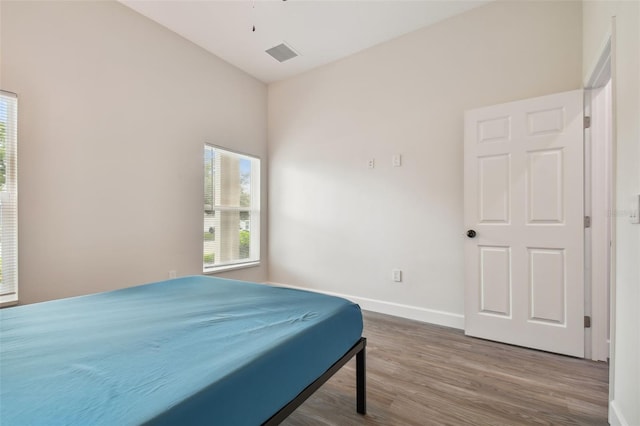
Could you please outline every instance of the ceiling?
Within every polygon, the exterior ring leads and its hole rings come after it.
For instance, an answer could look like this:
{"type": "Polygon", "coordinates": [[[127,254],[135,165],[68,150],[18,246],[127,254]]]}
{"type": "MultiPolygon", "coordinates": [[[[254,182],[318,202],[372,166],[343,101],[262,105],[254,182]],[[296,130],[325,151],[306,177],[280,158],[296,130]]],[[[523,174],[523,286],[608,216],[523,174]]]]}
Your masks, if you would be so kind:
{"type": "Polygon", "coordinates": [[[266,83],[282,80],[355,53],[407,33],[432,24],[486,3],[491,0],[261,0],[119,0],[125,5],[153,20],[266,83]],[[300,55],[281,64],[264,52],[284,41],[300,55]]]}

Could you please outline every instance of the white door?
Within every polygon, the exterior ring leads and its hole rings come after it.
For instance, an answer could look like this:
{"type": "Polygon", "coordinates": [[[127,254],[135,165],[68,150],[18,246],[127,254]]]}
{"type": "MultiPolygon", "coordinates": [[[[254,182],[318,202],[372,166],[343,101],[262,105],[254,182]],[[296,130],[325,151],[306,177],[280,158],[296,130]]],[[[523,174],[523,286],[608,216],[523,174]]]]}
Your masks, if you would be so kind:
{"type": "Polygon", "coordinates": [[[465,113],[464,179],[466,240],[465,245],[465,331],[467,335],[579,357],[584,357],[584,287],[583,144],[583,92],[579,90],[472,110],[465,113]]]}

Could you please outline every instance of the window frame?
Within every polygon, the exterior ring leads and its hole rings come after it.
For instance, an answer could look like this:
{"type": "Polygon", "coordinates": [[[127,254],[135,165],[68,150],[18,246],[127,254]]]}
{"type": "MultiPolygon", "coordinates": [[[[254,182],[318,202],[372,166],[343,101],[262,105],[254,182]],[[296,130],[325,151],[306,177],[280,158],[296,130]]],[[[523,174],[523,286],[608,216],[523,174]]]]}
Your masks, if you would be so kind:
{"type": "Polygon", "coordinates": [[[18,152],[17,148],[18,132],[18,95],[0,89],[0,97],[4,100],[8,101],[6,126],[5,131],[5,152],[4,156],[5,170],[5,181],[4,188],[0,192],[0,218],[2,222],[0,240],[0,258],[2,262],[2,275],[0,279],[0,307],[10,306],[18,303],[18,152]],[[9,276],[9,283],[5,280],[9,276]]]}
{"type": "MultiPolygon", "coordinates": [[[[249,212],[250,221],[249,230],[250,234],[249,247],[249,258],[238,259],[219,263],[207,264],[204,260],[206,241],[203,240],[203,274],[211,274],[231,270],[256,266],[260,266],[260,247],[261,243],[260,236],[261,212],[260,204],[261,198],[261,158],[257,156],[234,150],[210,143],[204,142],[203,158],[208,149],[224,154],[231,155],[250,160],[250,206],[229,206],[215,205],[215,194],[212,198],[211,210],[207,210],[206,199],[203,199],[203,215],[208,211],[225,212],[249,212]]],[[[216,238],[220,238],[220,233],[216,230],[214,234],[216,238]]],[[[204,196],[206,187],[202,191],[204,196]]],[[[203,218],[203,226],[206,219],[207,218],[203,218]]],[[[206,172],[203,167],[203,174],[206,172]]],[[[215,187],[215,183],[211,184],[215,187]]]]}

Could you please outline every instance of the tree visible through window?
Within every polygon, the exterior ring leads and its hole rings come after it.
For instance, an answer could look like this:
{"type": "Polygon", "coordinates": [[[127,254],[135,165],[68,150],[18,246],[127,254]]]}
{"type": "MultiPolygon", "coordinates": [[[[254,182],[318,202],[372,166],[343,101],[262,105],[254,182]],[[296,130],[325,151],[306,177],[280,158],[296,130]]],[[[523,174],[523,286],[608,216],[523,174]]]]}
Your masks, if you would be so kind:
{"type": "Polygon", "coordinates": [[[17,226],[17,99],[14,94],[0,91],[0,306],[2,305],[16,302],[18,297],[17,226]]]}
{"type": "Polygon", "coordinates": [[[203,247],[203,272],[211,271],[223,266],[254,262],[259,261],[260,189],[260,159],[240,154],[209,145],[204,146],[204,212],[203,247]]]}

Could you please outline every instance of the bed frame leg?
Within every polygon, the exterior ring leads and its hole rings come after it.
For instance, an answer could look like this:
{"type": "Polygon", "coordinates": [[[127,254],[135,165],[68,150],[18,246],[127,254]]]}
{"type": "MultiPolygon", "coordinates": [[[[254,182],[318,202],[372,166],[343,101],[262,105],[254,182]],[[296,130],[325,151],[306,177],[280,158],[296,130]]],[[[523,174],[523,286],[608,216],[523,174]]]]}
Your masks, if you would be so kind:
{"type": "Polygon", "coordinates": [[[366,340],[367,339],[363,338],[363,346],[361,350],[356,354],[356,376],[357,410],[358,414],[366,414],[366,344],[366,340]]]}

